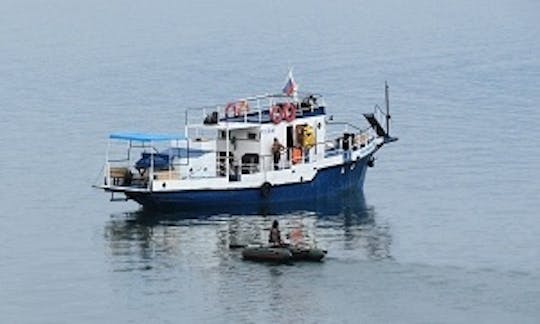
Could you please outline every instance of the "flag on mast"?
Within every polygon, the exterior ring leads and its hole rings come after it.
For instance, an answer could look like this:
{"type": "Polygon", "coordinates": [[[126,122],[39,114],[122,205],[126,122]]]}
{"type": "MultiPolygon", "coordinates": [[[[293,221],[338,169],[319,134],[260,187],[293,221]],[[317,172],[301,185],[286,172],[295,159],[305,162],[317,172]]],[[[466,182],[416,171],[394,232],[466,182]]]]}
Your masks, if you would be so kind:
{"type": "Polygon", "coordinates": [[[287,81],[285,86],[282,91],[285,95],[290,96],[296,95],[297,89],[298,91],[298,86],[293,77],[292,70],[293,69],[290,69],[288,75],[287,81]]]}

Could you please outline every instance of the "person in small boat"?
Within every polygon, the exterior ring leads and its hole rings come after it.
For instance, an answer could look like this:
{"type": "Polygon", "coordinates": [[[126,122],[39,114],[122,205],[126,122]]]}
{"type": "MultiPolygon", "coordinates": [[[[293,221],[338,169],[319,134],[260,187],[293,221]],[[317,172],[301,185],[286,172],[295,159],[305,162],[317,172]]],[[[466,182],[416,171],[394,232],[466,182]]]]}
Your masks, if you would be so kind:
{"type": "Polygon", "coordinates": [[[269,234],[269,243],[273,245],[274,246],[283,246],[284,244],[281,238],[281,236],[279,228],[279,224],[277,220],[273,220],[272,227],[269,234]]]}
{"type": "Polygon", "coordinates": [[[279,168],[279,164],[281,156],[281,152],[284,150],[284,146],[279,142],[277,138],[274,138],[274,141],[272,146],[272,150],[274,165],[274,170],[278,170],[279,168]]]}

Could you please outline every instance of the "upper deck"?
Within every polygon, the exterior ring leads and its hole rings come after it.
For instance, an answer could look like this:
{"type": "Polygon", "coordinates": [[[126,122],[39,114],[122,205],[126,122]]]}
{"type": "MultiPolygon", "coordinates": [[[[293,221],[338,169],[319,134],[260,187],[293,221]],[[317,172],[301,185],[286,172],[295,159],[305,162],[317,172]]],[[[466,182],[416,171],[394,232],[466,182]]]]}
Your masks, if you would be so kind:
{"type": "Polygon", "coordinates": [[[289,116],[281,116],[282,119],[288,117],[293,119],[324,115],[326,114],[324,98],[318,94],[308,93],[292,96],[288,96],[280,94],[268,94],[243,98],[221,105],[193,108],[187,108],[185,112],[185,120],[186,132],[190,129],[221,124],[225,123],[227,127],[236,128],[243,128],[239,123],[250,124],[244,126],[252,126],[256,124],[276,123],[277,113],[289,114],[289,116]]]}

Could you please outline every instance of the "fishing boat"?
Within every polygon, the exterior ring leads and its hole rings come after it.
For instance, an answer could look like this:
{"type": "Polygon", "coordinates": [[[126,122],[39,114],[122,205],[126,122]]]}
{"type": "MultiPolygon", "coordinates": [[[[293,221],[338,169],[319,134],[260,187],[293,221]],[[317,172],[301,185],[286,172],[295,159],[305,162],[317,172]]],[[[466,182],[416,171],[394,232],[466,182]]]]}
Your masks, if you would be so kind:
{"type": "Polygon", "coordinates": [[[321,94],[300,91],[290,72],[282,93],[258,95],[234,100],[225,104],[198,108],[186,108],[184,128],[180,134],[152,134],[136,132],[117,132],[109,135],[109,146],[103,171],[102,182],[95,186],[111,193],[111,200],[133,200],[149,209],[172,209],[176,210],[209,207],[223,207],[288,203],[311,198],[335,196],[354,187],[362,191],[367,168],[374,165],[374,155],[383,145],[398,140],[390,135],[390,116],[387,84],[385,84],[385,110],[376,105],[373,111],[363,114],[368,124],[364,127],[355,123],[334,121],[333,116],[327,113],[327,106],[321,94]]]}

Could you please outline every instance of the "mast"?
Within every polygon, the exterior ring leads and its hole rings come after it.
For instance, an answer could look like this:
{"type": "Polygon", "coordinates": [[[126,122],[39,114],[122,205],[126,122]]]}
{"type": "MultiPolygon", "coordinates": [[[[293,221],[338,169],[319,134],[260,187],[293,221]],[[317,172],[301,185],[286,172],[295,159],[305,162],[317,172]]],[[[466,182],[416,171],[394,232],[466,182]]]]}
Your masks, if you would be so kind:
{"type": "Polygon", "coordinates": [[[226,151],[225,164],[226,162],[225,169],[225,176],[227,180],[227,183],[230,179],[229,180],[230,165],[230,160],[229,151],[230,149],[229,140],[230,142],[229,126],[228,120],[225,121],[226,125],[226,151]]]}
{"type": "Polygon", "coordinates": [[[389,137],[390,131],[389,132],[390,123],[390,117],[391,119],[389,104],[389,87],[387,83],[387,81],[385,81],[385,96],[386,114],[386,132],[389,137]]]}

